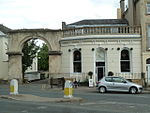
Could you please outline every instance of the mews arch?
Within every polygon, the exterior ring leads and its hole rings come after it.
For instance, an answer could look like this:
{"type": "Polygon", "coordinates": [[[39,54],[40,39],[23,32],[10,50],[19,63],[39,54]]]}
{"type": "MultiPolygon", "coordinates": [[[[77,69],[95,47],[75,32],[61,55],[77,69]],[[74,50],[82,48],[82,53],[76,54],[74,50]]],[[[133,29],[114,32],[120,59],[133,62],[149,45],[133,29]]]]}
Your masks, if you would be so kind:
{"type": "Polygon", "coordinates": [[[9,79],[17,78],[21,83],[22,81],[22,49],[25,42],[31,39],[36,38],[43,40],[47,45],[49,49],[49,73],[59,73],[61,64],[61,54],[59,41],[63,36],[63,34],[61,30],[42,29],[41,29],[21,29],[17,30],[14,30],[10,31],[8,35],[9,35],[9,46],[7,54],[9,55],[9,66],[8,64],[9,74],[8,72],[9,79]]]}

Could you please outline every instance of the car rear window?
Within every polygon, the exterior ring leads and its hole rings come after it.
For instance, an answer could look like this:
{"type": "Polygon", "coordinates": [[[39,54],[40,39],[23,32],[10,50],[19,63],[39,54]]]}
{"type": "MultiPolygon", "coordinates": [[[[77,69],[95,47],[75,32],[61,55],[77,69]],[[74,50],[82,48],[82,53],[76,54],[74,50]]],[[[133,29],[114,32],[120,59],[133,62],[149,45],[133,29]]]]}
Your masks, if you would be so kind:
{"type": "Polygon", "coordinates": [[[112,82],[112,78],[110,77],[107,77],[106,76],[105,81],[109,82],[112,82]]]}

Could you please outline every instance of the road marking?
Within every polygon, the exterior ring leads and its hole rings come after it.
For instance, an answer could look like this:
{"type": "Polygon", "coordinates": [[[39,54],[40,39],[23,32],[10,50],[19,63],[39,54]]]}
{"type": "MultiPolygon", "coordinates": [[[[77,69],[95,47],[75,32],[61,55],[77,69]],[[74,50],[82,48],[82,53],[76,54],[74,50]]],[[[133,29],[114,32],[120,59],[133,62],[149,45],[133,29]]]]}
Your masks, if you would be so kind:
{"type": "Polygon", "coordinates": [[[41,106],[37,107],[37,109],[46,109],[48,107],[46,106],[41,106]]]}
{"type": "Polygon", "coordinates": [[[24,113],[30,113],[26,110],[20,112],[24,113]]]}
{"type": "Polygon", "coordinates": [[[79,105],[94,105],[98,103],[93,102],[89,102],[87,103],[82,103],[79,105]]]}

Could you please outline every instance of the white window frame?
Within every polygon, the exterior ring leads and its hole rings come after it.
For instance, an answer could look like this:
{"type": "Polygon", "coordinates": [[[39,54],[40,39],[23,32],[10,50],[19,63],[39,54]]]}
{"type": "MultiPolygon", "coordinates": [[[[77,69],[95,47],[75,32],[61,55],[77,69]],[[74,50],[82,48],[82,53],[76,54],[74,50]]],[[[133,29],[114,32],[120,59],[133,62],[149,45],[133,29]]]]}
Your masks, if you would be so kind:
{"type": "Polygon", "coordinates": [[[150,50],[150,24],[148,25],[147,26],[147,49],[150,50]]]}
{"type": "Polygon", "coordinates": [[[146,8],[147,8],[147,12],[146,10],[147,14],[150,14],[150,3],[147,3],[146,8]]]}

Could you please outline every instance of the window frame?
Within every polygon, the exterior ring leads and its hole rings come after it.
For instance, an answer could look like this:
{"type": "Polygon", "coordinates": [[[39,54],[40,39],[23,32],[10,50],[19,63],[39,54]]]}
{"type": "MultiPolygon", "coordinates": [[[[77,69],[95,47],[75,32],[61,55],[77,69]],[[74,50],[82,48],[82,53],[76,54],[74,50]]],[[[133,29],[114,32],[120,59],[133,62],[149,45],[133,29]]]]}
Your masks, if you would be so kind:
{"type": "Polygon", "coordinates": [[[131,71],[131,59],[130,54],[131,54],[129,50],[128,49],[124,49],[121,51],[120,58],[120,71],[123,73],[130,73],[131,71]],[[122,59],[122,52],[124,51],[128,51],[128,59],[122,59]],[[124,63],[126,66],[123,67],[125,67],[127,68],[123,69],[122,70],[124,63]],[[127,71],[127,69],[128,69],[128,70],[127,71]]]}
{"type": "Polygon", "coordinates": [[[79,50],[75,50],[73,53],[73,72],[76,73],[81,73],[82,71],[82,55],[80,51],[79,50]],[[78,52],[79,53],[79,57],[81,58],[77,59],[79,58],[75,58],[75,52],[78,52]]]}
{"type": "Polygon", "coordinates": [[[150,4],[149,1],[146,5],[146,14],[150,14],[150,4]]]}
{"type": "Polygon", "coordinates": [[[150,24],[147,24],[147,47],[146,45],[147,50],[150,50],[150,24]]]}

